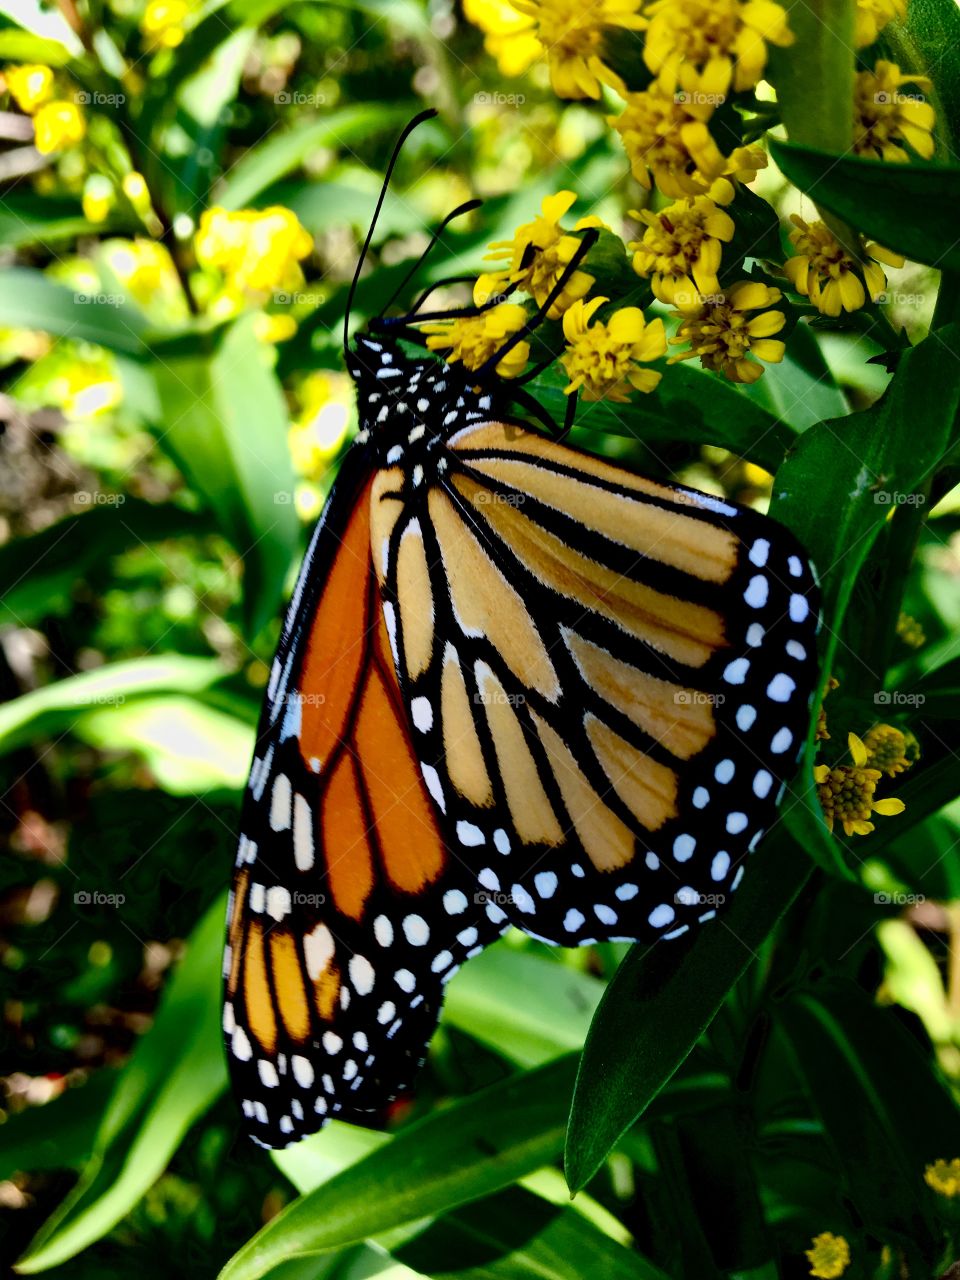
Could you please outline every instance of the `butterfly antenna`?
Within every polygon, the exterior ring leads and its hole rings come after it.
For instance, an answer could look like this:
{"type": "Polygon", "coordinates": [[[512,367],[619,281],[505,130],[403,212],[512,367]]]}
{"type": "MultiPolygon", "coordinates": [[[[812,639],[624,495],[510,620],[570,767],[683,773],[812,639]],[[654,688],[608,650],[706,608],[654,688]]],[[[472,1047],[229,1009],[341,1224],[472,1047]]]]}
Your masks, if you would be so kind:
{"type": "Polygon", "coordinates": [[[550,309],[599,237],[599,232],[594,228],[590,228],[583,236],[578,248],[550,291],[542,305],[526,324],[512,335],[510,339],[476,370],[477,377],[482,377],[489,374],[517,344],[532,333],[546,318],[550,309]]]}
{"type": "Polygon", "coordinates": [[[462,204],[446,215],[431,235],[430,241],[418,259],[413,263],[396,289],[384,306],[384,311],[394,304],[423,265],[428,256],[437,244],[446,228],[456,219],[482,206],[482,201],[478,199],[473,199],[462,204]]]}
{"type": "Polygon", "coordinates": [[[412,132],[424,122],[437,116],[437,109],[429,109],[420,113],[405,125],[395,145],[385,175],[370,225],[359,256],[348,294],[344,318],[343,342],[345,354],[348,352],[349,330],[349,322],[359,279],[386,196],[394,169],[406,140],[412,132]]]}

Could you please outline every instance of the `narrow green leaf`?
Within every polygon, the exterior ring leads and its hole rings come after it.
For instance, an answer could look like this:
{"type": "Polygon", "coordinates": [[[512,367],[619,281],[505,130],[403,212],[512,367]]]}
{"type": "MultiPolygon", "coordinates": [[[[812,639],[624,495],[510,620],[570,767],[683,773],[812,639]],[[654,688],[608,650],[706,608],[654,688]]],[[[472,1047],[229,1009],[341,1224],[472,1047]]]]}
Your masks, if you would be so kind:
{"type": "Polygon", "coordinates": [[[663,1272],[641,1256],[606,1236],[573,1209],[554,1206],[519,1188],[513,1188],[457,1211],[431,1226],[393,1254],[400,1262],[435,1280],[531,1280],[579,1280],[588,1275],[609,1280],[668,1280],[663,1272]]]}
{"type": "Polygon", "coordinates": [[[196,692],[206,689],[226,674],[217,660],[172,654],[118,662],[57,681],[14,699],[0,707],[0,754],[4,754],[26,743],[69,732],[81,715],[98,708],[123,706],[127,701],[161,692],[196,692]]]}
{"type": "Polygon", "coordinates": [[[443,1015],[444,1021],[463,1030],[524,1068],[534,1066],[581,1047],[604,988],[599,980],[567,966],[527,952],[519,952],[499,943],[465,966],[447,988],[443,1015]]]}
{"type": "Polygon", "coordinates": [[[148,352],[148,325],[141,312],[123,302],[106,302],[84,292],[72,290],[46,277],[38,270],[20,267],[0,269],[0,325],[38,329],[57,336],[88,341],[128,355],[143,356],[148,352]]]}
{"type": "Polygon", "coordinates": [[[218,192],[218,203],[229,209],[240,209],[254,204],[260,193],[273,183],[299,167],[310,154],[323,147],[349,144],[378,130],[389,130],[407,121],[414,111],[401,105],[363,104],[347,107],[330,113],[313,122],[302,122],[287,131],[274,133],[258,145],[248,150],[230,171],[218,192]]]}
{"type": "Polygon", "coordinates": [[[220,957],[225,906],[222,899],[213,904],[192,934],[187,952],[166,989],[154,1024],[139,1042],[122,1072],[100,1127],[93,1156],[72,1192],[40,1231],[17,1265],[18,1272],[33,1274],[65,1262],[106,1234],[124,1217],[162,1173],[187,1130],[226,1087],[219,1021],[220,995],[220,957]]]}
{"type": "Polygon", "coordinates": [[[562,1150],[564,1119],[577,1064],[572,1055],[530,1072],[510,1078],[404,1129],[390,1142],[288,1207],[250,1240],[223,1269],[220,1280],[257,1280],[285,1258],[336,1250],[422,1218],[437,1215],[501,1189],[556,1158],[562,1150]]]}
{"type": "Polygon", "coordinates": [[[854,33],[856,0],[805,0],[805,4],[792,6],[789,11],[789,26],[795,40],[787,47],[772,47],[768,75],[776,88],[781,117],[791,139],[795,142],[844,152],[849,148],[853,135],[853,96],[855,65],[854,33]]]}
{"type": "Polygon", "coordinates": [[[15,190],[4,194],[0,209],[0,244],[13,248],[24,248],[35,244],[54,245],[93,233],[99,235],[116,230],[124,225],[114,219],[94,226],[86,219],[78,202],[70,198],[43,197],[15,190]]]}
{"type": "Polygon", "coordinates": [[[921,163],[891,164],[786,143],[770,138],[771,154],[789,180],[823,207],[893,251],[942,269],[960,269],[960,255],[954,211],[960,198],[960,168],[921,163]]]}
{"type": "Polygon", "coordinates": [[[207,500],[225,534],[245,561],[244,609],[248,633],[252,637],[276,612],[300,534],[293,502],[294,474],[286,438],[288,419],[282,389],[268,361],[268,349],[255,337],[253,317],[246,316],[227,328],[210,358],[196,351],[181,355],[172,354],[154,368],[163,419],[155,425],[159,443],[171,454],[195,490],[207,500]]]}
{"type": "Polygon", "coordinates": [[[848,413],[849,407],[843,392],[839,389],[822,354],[816,334],[807,324],[800,322],[788,338],[785,359],[780,363],[766,366],[762,378],[740,392],[768,412],[773,420],[780,420],[799,432],[826,418],[842,416],[848,413]]]}
{"type": "Polygon", "coordinates": [[[926,1163],[960,1148],[960,1114],[939,1080],[929,1056],[905,1030],[891,1010],[878,1008],[864,992],[838,982],[795,996],[781,1006],[778,1013],[811,1100],[843,1176],[844,1187],[869,1231],[891,1243],[898,1237],[932,1259],[938,1234],[932,1199],[922,1179],[926,1163]],[[904,1099],[910,1099],[910,1121],[904,1122],[904,1099]]]}
{"type": "Polygon", "coordinates": [[[680,940],[632,950],[606,989],[584,1047],[567,1133],[565,1167],[570,1190],[577,1191],[589,1182],[621,1135],[636,1121],[685,1059],[715,1015],[726,994],[755,956],[756,950],[799,891],[809,872],[809,861],[780,824],[754,856],[731,908],[720,920],[680,940]]]}

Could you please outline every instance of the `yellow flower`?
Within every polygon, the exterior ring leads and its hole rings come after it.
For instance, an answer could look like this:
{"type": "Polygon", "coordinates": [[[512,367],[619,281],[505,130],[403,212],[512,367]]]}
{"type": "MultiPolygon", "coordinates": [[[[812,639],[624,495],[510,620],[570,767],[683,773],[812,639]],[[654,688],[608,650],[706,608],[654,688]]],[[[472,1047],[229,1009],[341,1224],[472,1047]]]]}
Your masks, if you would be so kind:
{"type": "Polygon", "coordinates": [[[53,100],[40,107],[34,118],[35,146],[40,153],[45,155],[53,153],[80,142],[86,134],[86,123],[76,104],[66,100],[53,100]]]}
{"type": "Polygon", "coordinates": [[[733,219],[719,206],[728,204],[734,199],[734,187],[725,179],[718,179],[708,196],[697,196],[677,201],[656,213],[645,210],[630,215],[647,224],[642,239],[627,245],[634,252],[633,269],[642,277],[650,277],[654,296],[662,302],[680,305],[676,296],[678,291],[690,297],[697,294],[719,294],[718,274],[721,263],[722,243],[732,240],[735,229],[733,219]]]}
{"type": "Polygon", "coordinates": [[[724,376],[732,382],[751,383],[759,380],[763,370],[757,359],[778,364],[784,356],[785,344],[772,337],[784,327],[785,315],[779,311],[766,309],[782,299],[780,291],[758,282],[743,281],[726,290],[723,294],[698,300],[689,309],[684,307],[678,313],[681,323],[671,343],[690,343],[690,350],[671,356],[671,362],[699,357],[703,367],[724,376]],[[760,313],[750,318],[747,313],[752,311],[760,313]]]}
{"type": "Polygon", "coordinates": [[[184,0],[149,0],[140,23],[140,29],[147,45],[151,49],[174,48],[182,42],[185,34],[184,25],[190,11],[189,6],[184,0]]]}
{"type": "Polygon", "coordinates": [[[590,401],[603,399],[616,402],[628,402],[632,388],[648,393],[658,385],[662,375],[655,370],[637,368],[638,362],[648,362],[662,357],[666,351],[666,340],[663,323],[659,318],[647,323],[640,308],[628,307],[615,311],[608,322],[589,324],[595,312],[609,300],[599,296],[587,303],[576,301],[563,316],[563,331],[568,345],[560,360],[571,380],[564,390],[568,395],[580,389],[584,399],[590,401]]]}
{"type": "Polygon", "coordinates": [[[269,314],[262,312],[255,316],[253,323],[254,333],[257,339],[265,343],[279,343],[293,337],[297,330],[297,323],[295,318],[288,314],[269,314]]]}
{"type": "MultiPolygon", "coordinates": [[[[510,337],[523,328],[527,321],[526,311],[518,304],[502,302],[479,315],[429,322],[421,325],[421,331],[427,335],[427,345],[430,350],[446,352],[445,359],[451,364],[461,360],[467,369],[477,369],[496,353],[510,337]]],[[[504,378],[516,377],[522,372],[528,362],[530,347],[525,339],[516,344],[496,367],[497,373],[504,378]]],[[[481,276],[474,288],[474,303],[481,307],[490,295],[490,276],[481,276]]]]}
{"type": "Polygon", "coordinates": [[[604,36],[609,28],[642,29],[646,24],[640,14],[641,0],[593,0],[589,5],[580,0],[510,0],[517,10],[533,19],[537,37],[548,59],[552,87],[558,96],[565,98],[600,98],[601,80],[618,88],[620,81],[602,61],[604,36]]]}
{"type": "Polygon", "coordinates": [[[139,304],[145,307],[162,300],[169,305],[183,304],[180,282],[168,250],[164,245],[145,238],[136,238],[130,241],[112,241],[106,251],[110,269],[139,304]]]}
{"type": "Polygon", "coordinates": [[[919,745],[914,735],[887,724],[879,724],[872,727],[863,737],[863,744],[867,754],[866,762],[870,768],[878,770],[891,778],[909,769],[919,757],[919,745]]]}
{"type": "Polygon", "coordinates": [[[762,78],[767,59],[767,42],[784,47],[793,42],[785,8],[771,0],[656,0],[645,9],[650,25],[645,38],[644,59],[665,92],[672,93],[678,89],[710,99],[723,99],[731,87],[738,92],[754,87],[762,78]],[[694,75],[684,77],[681,68],[695,69],[694,75]]]}
{"type": "Polygon", "coordinates": [[[727,157],[721,153],[690,94],[666,93],[655,82],[647,91],[625,94],[626,106],[620,117],[610,117],[609,121],[621,136],[633,176],[648,190],[654,181],[663,194],[673,199],[706,193],[713,182],[721,175],[748,182],[768,163],[761,147],[740,147],[727,157]]]}
{"type": "MultiPolygon", "coordinates": [[[[517,228],[511,241],[491,243],[487,259],[505,261],[505,269],[486,278],[501,285],[514,284],[534,297],[541,307],[580,246],[579,238],[565,232],[559,223],[576,199],[574,192],[562,191],[543,200],[541,215],[517,228]]],[[[585,296],[594,283],[594,277],[577,269],[569,279],[548,313],[549,319],[557,319],[574,301],[585,296]]],[[[575,230],[581,230],[597,221],[587,218],[577,222],[575,230]]]]}
{"type": "Polygon", "coordinates": [[[939,1159],[925,1167],[924,1181],[938,1194],[951,1199],[960,1195],[960,1159],[954,1157],[952,1160],[939,1159]]]}
{"type": "Polygon", "coordinates": [[[101,223],[105,221],[115,203],[115,190],[110,179],[100,174],[91,174],[85,181],[82,198],[82,209],[87,220],[93,223],[101,223]]]}
{"type": "Polygon", "coordinates": [[[903,266],[904,258],[873,243],[865,245],[865,252],[873,261],[859,261],[849,254],[822,220],[809,224],[795,214],[790,216],[794,226],[788,237],[798,252],[783,265],[786,275],[799,293],[810,298],[822,314],[834,317],[839,316],[842,310],[852,312],[862,307],[868,295],[873,302],[880,297],[886,285],[886,277],[878,262],[897,267],[903,266]]]}
{"type": "Polygon", "coordinates": [[[262,211],[230,211],[217,207],[206,210],[201,217],[194,244],[198,260],[203,266],[221,271],[229,289],[252,299],[265,300],[272,291],[293,289],[304,279],[298,262],[309,254],[313,246],[312,238],[293,213],[282,206],[272,206],[262,211]]]}
{"type": "Polygon", "coordinates": [[[825,1231],[812,1239],[812,1247],[804,1252],[810,1263],[810,1274],[823,1280],[838,1280],[850,1264],[851,1257],[850,1248],[845,1238],[825,1231]]]}
{"type": "Polygon", "coordinates": [[[905,20],[907,9],[907,0],[857,0],[855,36],[855,42],[858,48],[872,44],[877,38],[881,30],[893,19],[905,20]]]}
{"type": "Polygon", "coordinates": [[[921,91],[929,90],[932,82],[926,77],[901,72],[897,64],[879,59],[873,71],[862,71],[857,74],[855,89],[854,152],[859,155],[894,162],[909,162],[910,156],[903,146],[907,143],[922,159],[929,160],[934,155],[935,145],[932,133],[935,122],[935,109],[918,92],[902,93],[901,86],[911,84],[921,91]]]}
{"type": "Polygon", "coordinates": [[[868,753],[864,744],[855,734],[849,733],[848,743],[853,766],[842,765],[831,768],[826,765],[817,765],[813,771],[818,795],[828,829],[832,831],[835,821],[841,821],[846,836],[870,834],[874,829],[874,824],[869,820],[874,812],[883,816],[893,816],[903,812],[905,807],[901,800],[893,798],[876,801],[873,794],[882,775],[880,770],[867,767],[868,753]]]}
{"type": "Polygon", "coordinates": [[[496,61],[500,73],[506,76],[518,76],[527,70],[542,54],[542,47],[535,33],[535,21],[530,15],[522,14],[506,0],[464,0],[464,13],[468,20],[484,32],[484,48],[496,61]]]}
{"type": "Polygon", "coordinates": [[[922,626],[915,618],[901,611],[898,620],[896,630],[898,637],[909,647],[917,649],[925,645],[926,637],[922,626]]]}
{"type": "Polygon", "coordinates": [[[8,67],[3,73],[8,91],[22,111],[31,115],[42,105],[51,99],[53,91],[54,75],[52,70],[47,66],[35,64],[8,67]]]}

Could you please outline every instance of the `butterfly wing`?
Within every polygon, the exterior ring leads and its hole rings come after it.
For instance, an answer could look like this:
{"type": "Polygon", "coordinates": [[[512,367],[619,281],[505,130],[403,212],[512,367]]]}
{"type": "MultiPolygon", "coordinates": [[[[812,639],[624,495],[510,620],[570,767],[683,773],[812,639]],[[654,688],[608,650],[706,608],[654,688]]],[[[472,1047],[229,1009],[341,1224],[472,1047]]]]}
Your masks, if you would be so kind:
{"type": "Polygon", "coordinates": [[[502,931],[473,900],[473,879],[447,849],[408,731],[370,557],[372,472],[358,453],[347,458],[313,539],[294,592],[271,677],[241,819],[241,834],[228,913],[223,1026],[234,1090],[252,1136],[266,1146],[284,1146],[314,1131],[330,1116],[367,1123],[411,1080],[435,1027],[445,983],[462,959],[502,931]]]}
{"type": "Polygon", "coordinates": [[[475,870],[491,923],[511,922],[553,944],[576,945],[595,939],[649,939],[677,934],[713,915],[739,883],[745,859],[772,820],[782,786],[795,767],[816,679],[817,588],[805,555],[786,529],[759,514],[692,491],[654,483],[512,424],[484,423],[459,431],[448,441],[439,479],[415,509],[391,495],[390,473],[381,473],[374,539],[376,568],[394,617],[399,676],[420,758],[454,845],[475,870]]]}

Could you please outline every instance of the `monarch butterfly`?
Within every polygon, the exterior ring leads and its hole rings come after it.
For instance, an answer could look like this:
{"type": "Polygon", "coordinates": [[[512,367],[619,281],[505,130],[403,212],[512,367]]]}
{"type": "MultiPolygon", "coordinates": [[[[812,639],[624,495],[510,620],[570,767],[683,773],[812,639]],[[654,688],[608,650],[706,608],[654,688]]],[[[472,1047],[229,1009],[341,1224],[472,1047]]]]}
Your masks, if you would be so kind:
{"type": "MultiPolygon", "coordinates": [[[[486,366],[474,371],[406,354],[397,339],[416,340],[421,301],[407,317],[375,320],[346,351],[361,423],[309,544],[273,663],[243,809],[228,915],[223,1026],[235,1092],[252,1138],[266,1147],[288,1146],[335,1117],[368,1123],[413,1079],[437,1023],[445,982],[511,924],[555,945],[676,937],[716,914],[771,820],[801,744],[816,678],[817,588],[804,552],[774,520],[690,489],[653,482],[553,439],[516,412],[554,426],[533,399],[486,366]]],[[[348,297],[347,315],[400,146],[426,113],[409,124],[397,144],[348,297]]],[[[590,232],[529,328],[537,326],[589,247],[590,232]]]]}

